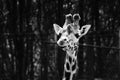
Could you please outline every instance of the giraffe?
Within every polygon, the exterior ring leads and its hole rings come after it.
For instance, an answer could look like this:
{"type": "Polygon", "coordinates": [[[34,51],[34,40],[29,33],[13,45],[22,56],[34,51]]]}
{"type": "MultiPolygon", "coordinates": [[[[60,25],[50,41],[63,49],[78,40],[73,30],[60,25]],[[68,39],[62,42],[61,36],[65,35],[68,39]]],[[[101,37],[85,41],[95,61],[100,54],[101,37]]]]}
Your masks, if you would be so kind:
{"type": "Polygon", "coordinates": [[[58,46],[62,47],[62,48],[66,53],[65,61],[64,65],[64,69],[63,76],[62,80],[72,80],[74,79],[73,75],[74,76],[78,69],[78,65],[76,64],[78,64],[77,59],[78,46],[79,42],[78,44],[80,38],[85,35],[86,35],[89,30],[91,26],[92,25],[86,25],[82,26],[81,30],[79,24],[80,19],[81,19],[79,14],[73,14],[75,15],[70,14],[66,14],[68,15],[65,15],[65,22],[63,26],[63,27],[58,26],[60,25],[54,24],[53,25],[54,29],[56,34],[59,35],[60,35],[60,37],[58,41],[57,42],[58,46]]]}

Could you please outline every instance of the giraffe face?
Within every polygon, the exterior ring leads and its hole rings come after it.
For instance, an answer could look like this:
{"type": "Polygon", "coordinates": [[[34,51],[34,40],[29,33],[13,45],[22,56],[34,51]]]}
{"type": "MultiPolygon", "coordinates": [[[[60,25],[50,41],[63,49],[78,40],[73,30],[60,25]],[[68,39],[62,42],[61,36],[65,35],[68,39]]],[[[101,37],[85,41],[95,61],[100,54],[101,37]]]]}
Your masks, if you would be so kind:
{"type": "Polygon", "coordinates": [[[65,46],[71,45],[71,46],[75,44],[73,43],[77,43],[80,38],[81,37],[87,33],[90,28],[90,25],[86,25],[84,26],[80,29],[79,30],[80,26],[79,28],[79,22],[80,18],[79,14],[75,14],[72,16],[71,14],[67,14],[69,15],[66,15],[65,23],[64,23],[63,27],[58,26],[60,25],[54,24],[53,24],[55,32],[56,32],[56,34],[60,36],[60,37],[57,42],[58,45],[62,47],[67,47],[65,46]]]}
{"type": "Polygon", "coordinates": [[[73,43],[79,42],[78,41],[79,38],[75,36],[75,35],[72,29],[72,25],[70,24],[66,26],[68,27],[66,29],[62,28],[59,35],[60,35],[60,37],[58,41],[57,42],[58,45],[62,47],[67,46],[71,41],[71,45],[73,41],[73,43]]]}

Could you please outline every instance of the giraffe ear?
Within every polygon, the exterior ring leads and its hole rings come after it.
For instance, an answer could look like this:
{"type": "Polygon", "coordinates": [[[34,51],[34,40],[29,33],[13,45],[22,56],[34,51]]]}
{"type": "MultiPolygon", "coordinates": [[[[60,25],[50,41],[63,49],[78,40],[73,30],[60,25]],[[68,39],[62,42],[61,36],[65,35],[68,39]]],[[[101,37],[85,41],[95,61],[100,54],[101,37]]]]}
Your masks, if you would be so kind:
{"type": "Polygon", "coordinates": [[[91,26],[92,25],[86,25],[82,26],[82,27],[80,31],[81,36],[82,36],[86,35],[89,30],[91,26]]]}
{"type": "Polygon", "coordinates": [[[59,35],[59,33],[60,33],[62,29],[59,25],[55,24],[53,24],[54,29],[57,35],[59,35]]]}

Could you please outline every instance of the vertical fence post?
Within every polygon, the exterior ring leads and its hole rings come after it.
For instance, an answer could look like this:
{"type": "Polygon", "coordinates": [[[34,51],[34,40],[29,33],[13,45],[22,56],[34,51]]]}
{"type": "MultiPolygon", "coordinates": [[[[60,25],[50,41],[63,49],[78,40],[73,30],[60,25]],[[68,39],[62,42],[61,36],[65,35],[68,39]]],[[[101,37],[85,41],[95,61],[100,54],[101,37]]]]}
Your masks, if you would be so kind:
{"type": "MultiPolygon", "coordinates": [[[[119,30],[119,50],[120,48],[120,28],[118,28],[119,30]]],[[[120,68],[120,49],[119,52],[119,59],[118,57],[119,61],[119,70],[120,68]]]]}

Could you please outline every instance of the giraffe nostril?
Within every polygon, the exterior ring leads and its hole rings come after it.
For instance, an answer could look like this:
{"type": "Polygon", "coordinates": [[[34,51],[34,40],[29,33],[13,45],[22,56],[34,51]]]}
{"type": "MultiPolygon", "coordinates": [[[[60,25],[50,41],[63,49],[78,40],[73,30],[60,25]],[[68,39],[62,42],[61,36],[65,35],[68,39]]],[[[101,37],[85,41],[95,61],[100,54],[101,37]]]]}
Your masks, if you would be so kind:
{"type": "Polygon", "coordinates": [[[58,44],[63,45],[64,43],[64,41],[60,41],[60,43],[58,44]]]}

